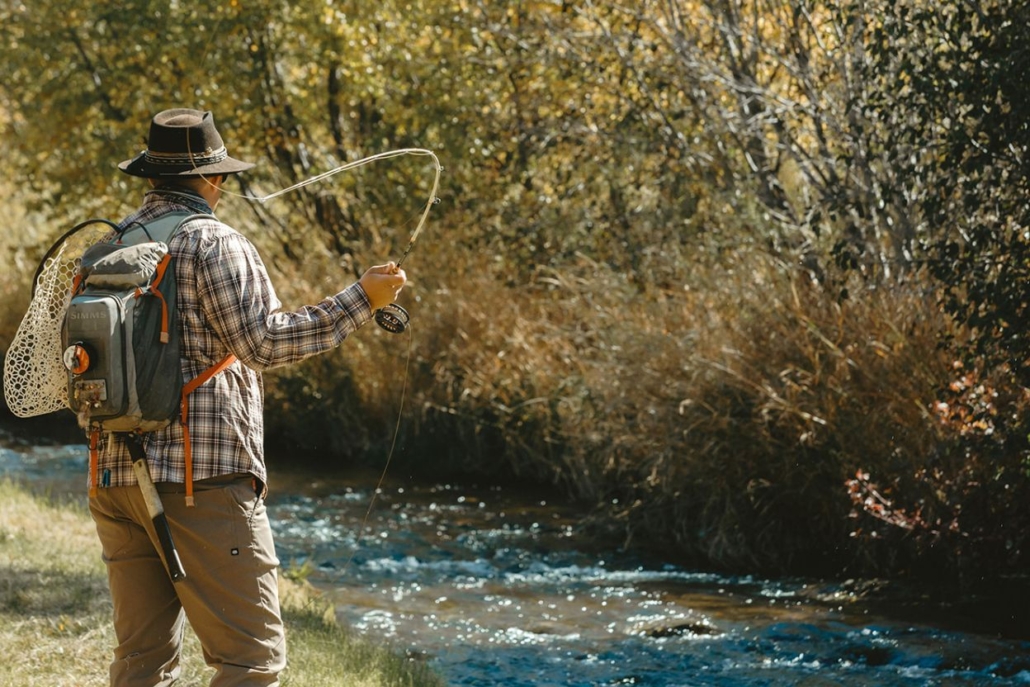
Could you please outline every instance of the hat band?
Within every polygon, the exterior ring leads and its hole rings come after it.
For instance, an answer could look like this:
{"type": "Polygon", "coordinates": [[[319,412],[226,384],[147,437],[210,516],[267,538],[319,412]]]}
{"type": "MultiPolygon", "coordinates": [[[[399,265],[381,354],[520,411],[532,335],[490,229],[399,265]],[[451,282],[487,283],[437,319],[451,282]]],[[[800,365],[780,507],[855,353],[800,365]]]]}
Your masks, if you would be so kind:
{"type": "Polygon", "coordinates": [[[147,162],[157,165],[190,165],[195,166],[211,164],[223,161],[229,156],[224,146],[216,150],[206,149],[202,154],[182,153],[170,153],[145,150],[144,157],[147,162]]]}

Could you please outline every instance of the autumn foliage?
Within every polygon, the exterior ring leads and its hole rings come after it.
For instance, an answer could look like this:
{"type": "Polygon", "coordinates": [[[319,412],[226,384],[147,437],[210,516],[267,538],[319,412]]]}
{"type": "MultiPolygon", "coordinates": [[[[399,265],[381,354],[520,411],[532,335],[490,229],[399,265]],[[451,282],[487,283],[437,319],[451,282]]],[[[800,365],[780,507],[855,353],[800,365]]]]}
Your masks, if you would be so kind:
{"type": "MultiPolygon", "coordinates": [[[[730,569],[931,576],[970,585],[991,574],[1026,574],[1030,525],[1026,317],[1029,137],[1023,3],[990,0],[973,12],[965,2],[803,0],[600,3],[439,1],[183,3],[135,0],[111,5],[44,0],[0,6],[0,48],[6,68],[0,103],[14,228],[1,238],[15,268],[1,276],[0,349],[11,339],[37,257],[73,218],[120,215],[137,203],[143,190],[113,167],[137,152],[153,111],[178,104],[212,109],[235,156],[262,162],[231,191],[258,197],[369,154],[405,147],[432,148],[443,162],[443,181],[428,226],[406,265],[412,280],[401,301],[414,317],[410,340],[367,328],[337,352],[267,376],[269,439],[288,461],[304,455],[323,463],[380,462],[401,412],[397,462],[409,474],[536,480],[558,485],[593,508],[592,526],[668,556],[730,569]]],[[[264,204],[228,197],[218,213],[255,239],[287,305],[324,296],[403,249],[428,198],[433,172],[424,158],[408,157],[362,168],[264,204]]]]}

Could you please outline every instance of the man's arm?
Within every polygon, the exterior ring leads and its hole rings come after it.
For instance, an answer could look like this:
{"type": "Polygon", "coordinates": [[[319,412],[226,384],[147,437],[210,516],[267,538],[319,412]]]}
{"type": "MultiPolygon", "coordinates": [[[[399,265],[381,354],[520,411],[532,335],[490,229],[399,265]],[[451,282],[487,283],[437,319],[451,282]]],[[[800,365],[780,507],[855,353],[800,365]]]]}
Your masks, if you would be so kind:
{"type": "Polygon", "coordinates": [[[393,301],[404,282],[404,273],[390,264],[371,268],[358,282],[314,305],[306,305],[294,311],[283,311],[267,272],[254,245],[239,233],[231,232],[217,237],[198,257],[197,271],[199,294],[206,319],[226,346],[247,366],[260,370],[290,364],[338,346],[349,334],[371,319],[374,309],[393,301]]]}

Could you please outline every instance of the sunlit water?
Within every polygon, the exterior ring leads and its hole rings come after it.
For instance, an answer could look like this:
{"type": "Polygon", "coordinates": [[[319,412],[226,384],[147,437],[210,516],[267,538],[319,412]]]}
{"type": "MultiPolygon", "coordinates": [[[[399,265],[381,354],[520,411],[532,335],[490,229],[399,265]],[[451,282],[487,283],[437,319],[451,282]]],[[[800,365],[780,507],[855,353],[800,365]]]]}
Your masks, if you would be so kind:
{"type": "MultiPolygon", "coordinates": [[[[372,503],[371,487],[376,475],[353,480],[273,474],[269,508],[283,566],[301,571],[335,603],[341,623],[436,667],[453,685],[733,685],[1030,685],[1029,631],[1005,638],[991,629],[928,613],[879,610],[830,582],[718,576],[641,562],[611,545],[585,540],[577,526],[579,513],[567,506],[501,488],[479,489],[449,485],[388,485],[372,503]]],[[[15,446],[0,433],[0,475],[43,485],[52,491],[74,493],[84,488],[85,447],[15,446]]]]}

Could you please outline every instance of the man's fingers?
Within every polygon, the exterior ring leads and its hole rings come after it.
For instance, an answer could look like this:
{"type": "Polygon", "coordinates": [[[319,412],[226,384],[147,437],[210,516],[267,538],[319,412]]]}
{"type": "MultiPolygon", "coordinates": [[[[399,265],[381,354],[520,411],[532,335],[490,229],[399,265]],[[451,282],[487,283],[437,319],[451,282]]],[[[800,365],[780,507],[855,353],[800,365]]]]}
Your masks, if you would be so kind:
{"type": "Polygon", "coordinates": [[[406,274],[396,263],[392,262],[383,265],[377,265],[369,268],[363,276],[360,281],[374,309],[380,308],[397,300],[400,293],[406,283],[406,274]]]}
{"type": "Polygon", "coordinates": [[[369,271],[373,273],[386,275],[399,273],[400,269],[395,262],[392,261],[383,265],[377,265],[369,268],[369,271]]]}

